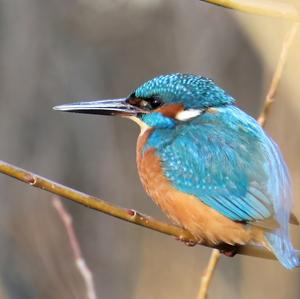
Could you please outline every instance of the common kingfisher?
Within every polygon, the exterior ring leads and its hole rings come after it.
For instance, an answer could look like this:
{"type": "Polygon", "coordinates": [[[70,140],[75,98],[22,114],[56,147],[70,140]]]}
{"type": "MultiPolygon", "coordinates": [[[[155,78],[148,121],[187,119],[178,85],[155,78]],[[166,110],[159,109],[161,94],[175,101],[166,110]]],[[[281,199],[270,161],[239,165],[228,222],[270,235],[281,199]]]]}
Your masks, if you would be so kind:
{"type": "Polygon", "coordinates": [[[140,126],[141,130],[137,143],[137,167],[142,184],[147,193],[162,210],[169,217],[177,224],[189,231],[198,241],[215,246],[223,243],[235,246],[249,244],[259,244],[273,252],[282,265],[289,269],[300,266],[299,251],[294,249],[289,236],[289,226],[292,200],[290,179],[287,167],[277,145],[253,118],[235,106],[235,99],[209,79],[198,75],[176,73],[158,76],[138,87],[128,97],[120,99],[83,101],[54,107],[55,110],[102,115],[118,115],[132,120],[140,126]]]}

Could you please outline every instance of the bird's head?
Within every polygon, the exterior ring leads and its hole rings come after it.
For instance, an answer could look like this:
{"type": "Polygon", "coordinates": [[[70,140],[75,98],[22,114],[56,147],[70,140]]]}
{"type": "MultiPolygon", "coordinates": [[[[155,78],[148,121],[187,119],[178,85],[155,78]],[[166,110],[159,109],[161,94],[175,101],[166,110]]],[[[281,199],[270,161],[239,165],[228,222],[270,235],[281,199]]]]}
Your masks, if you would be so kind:
{"type": "Polygon", "coordinates": [[[55,110],[82,113],[106,115],[119,115],[130,118],[138,123],[141,127],[164,128],[170,128],[174,126],[179,122],[186,121],[199,115],[208,109],[222,106],[232,104],[235,100],[222,89],[217,86],[213,81],[204,77],[188,74],[183,74],[177,73],[175,74],[161,75],[146,82],[136,89],[126,98],[122,99],[86,101],[68,104],[54,107],[55,110]]]}

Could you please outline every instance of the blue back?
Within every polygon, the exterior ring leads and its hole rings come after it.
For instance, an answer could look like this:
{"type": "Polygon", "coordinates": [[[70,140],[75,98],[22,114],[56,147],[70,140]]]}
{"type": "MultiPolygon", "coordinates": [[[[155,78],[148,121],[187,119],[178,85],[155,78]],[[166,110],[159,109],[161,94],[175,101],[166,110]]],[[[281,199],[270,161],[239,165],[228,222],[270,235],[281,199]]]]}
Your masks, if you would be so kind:
{"type": "Polygon", "coordinates": [[[288,226],[292,202],[289,174],[278,147],[254,119],[233,105],[234,99],[210,80],[203,77],[187,74],[171,74],[157,77],[145,83],[134,92],[136,96],[142,98],[158,98],[166,104],[177,103],[183,104],[185,109],[196,109],[204,113],[187,121],[178,121],[167,117],[157,112],[141,115],[142,120],[154,129],[143,149],[154,148],[162,163],[163,171],[165,175],[178,190],[193,195],[203,202],[223,215],[235,221],[249,222],[274,217],[279,224],[279,228],[274,231],[265,233],[268,244],[276,256],[285,267],[292,268],[300,265],[299,253],[294,249],[290,240],[288,226]],[[213,107],[215,111],[204,111],[208,107],[213,107]]]}
{"type": "MultiPolygon", "coordinates": [[[[250,221],[267,218],[273,215],[276,202],[280,200],[280,191],[278,187],[274,157],[275,146],[253,119],[234,106],[219,107],[217,113],[206,113],[189,121],[180,123],[172,129],[156,129],[148,140],[147,147],[155,147],[161,160],[166,177],[172,182],[177,189],[195,196],[230,219],[237,221],[250,221]]],[[[280,165],[285,171],[285,164],[280,165]]],[[[290,186],[282,186],[285,188],[290,186]]]]}
{"type": "Polygon", "coordinates": [[[236,107],[229,104],[229,106],[219,107],[217,113],[205,113],[187,122],[179,122],[173,128],[155,129],[149,138],[144,150],[154,147],[161,160],[164,173],[173,185],[180,191],[193,195],[206,204],[225,216],[235,221],[251,222],[257,220],[273,217],[279,222],[280,228],[273,232],[266,233],[266,237],[274,253],[285,267],[292,268],[300,265],[299,253],[295,251],[289,238],[288,224],[292,201],[288,171],[277,146],[265,133],[255,120],[236,107]]]}

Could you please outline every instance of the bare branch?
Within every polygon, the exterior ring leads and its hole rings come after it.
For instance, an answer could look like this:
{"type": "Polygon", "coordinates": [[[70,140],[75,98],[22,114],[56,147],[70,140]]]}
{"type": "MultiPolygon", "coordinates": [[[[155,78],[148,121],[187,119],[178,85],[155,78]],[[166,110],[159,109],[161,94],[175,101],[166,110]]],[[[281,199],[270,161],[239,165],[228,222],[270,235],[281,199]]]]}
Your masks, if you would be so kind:
{"type": "Polygon", "coordinates": [[[80,246],[73,227],[72,222],[72,218],[71,216],[64,207],[61,201],[58,197],[53,197],[53,205],[57,211],[66,229],[69,240],[70,245],[73,252],[75,262],[80,274],[81,274],[86,286],[87,292],[87,299],[97,299],[96,291],[94,286],[94,282],[92,273],[88,267],[82,255],[80,246]]]}
{"type": "Polygon", "coordinates": [[[258,119],[258,121],[262,127],[264,127],[266,122],[267,117],[270,110],[271,105],[273,104],[276,93],[283,71],[287,59],[288,53],[297,32],[299,28],[299,23],[294,23],[291,28],[286,35],[286,36],[283,42],[282,48],[278,62],[273,76],[269,90],[266,97],[262,111],[258,119]]]}
{"type": "MultiPolygon", "coordinates": [[[[12,165],[0,160],[0,173],[10,176],[30,185],[47,191],[98,211],[147,228],[169,235],[176,237],[178,239],[192,243],[196,243],[197,242],[190,232],[177,226],[171,225],[140,213],[131,209],[126,209],[89,195],[83,193],[57,183],[12,165]]],[[[270,252],[262,248],[254,246],[247,245],[246,248],[241,247],[237,253],[240,254],[270,259],[275,259],[274,255],[270,252]]],[[[203,246],[212,247],[211,245],[203,243],[197,243],[203,246]]],[[[223,249],[220,247],[213,247],[218,248],[223,249]]]]}
{"type": "Polygon", "coordinates": [[[208,294],[208,289],[210,285],[212,278],[213,275],[217,265],[220,258],[220,254],[219,250],[215,249],[213,249],[211,254],[209,262],[205,271],[202,276],[201,281],[201,283],[199,293],[197,297],[197,299],[206,299],[208,294]]]}
{"type": "Polygon", "coordinates": [[[295,6],[289,3],[284,2],[277,0],[276,1],[272,0],[199,0],[201,1],[223,7],[251,14],[266,16],[276,17],[296,21],[300,21],[300,15],[295,6]]]}

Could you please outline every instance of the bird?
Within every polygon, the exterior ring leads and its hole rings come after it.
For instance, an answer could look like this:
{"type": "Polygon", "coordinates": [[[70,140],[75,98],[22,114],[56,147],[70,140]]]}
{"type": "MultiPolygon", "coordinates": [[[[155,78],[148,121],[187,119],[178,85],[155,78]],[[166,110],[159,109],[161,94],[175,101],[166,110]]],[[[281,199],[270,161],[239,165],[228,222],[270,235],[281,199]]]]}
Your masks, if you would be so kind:
{"type": "Polygon", "coordinates": [[[278,146],[259,124],[256,120],[236,106],[236,100],[224,90],[215,84],[213,80],[198,75],[178,73],[158,75],[138,87],[125,98],[100,100],[96,99],[86,100],[52,107],[56,110],[79,113],[103,115],[115,115],[130,119],[140,126],[140,133],[137,141],[136,154],[137,168],[143,187],[149,196],[173,222],[190,232],[197,241],[212,246],[228,245],[232,248],[249,244],[261,245],[273,253],[277,259],[285,268],[290,269],[300,266],[300,252],[293,247],[289,232],[289,223],[299,224],[295,216],[291,215],[292,204],[291,181],[288,169],[278,146]]]}

